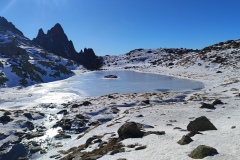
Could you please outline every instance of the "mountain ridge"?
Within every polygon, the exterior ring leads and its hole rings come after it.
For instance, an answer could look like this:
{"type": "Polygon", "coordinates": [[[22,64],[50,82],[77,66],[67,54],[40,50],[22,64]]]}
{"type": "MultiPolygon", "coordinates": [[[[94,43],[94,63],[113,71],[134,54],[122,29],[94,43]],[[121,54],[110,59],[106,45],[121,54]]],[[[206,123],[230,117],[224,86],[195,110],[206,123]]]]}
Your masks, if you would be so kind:
{"type": "Polygon", "coordinates": [[[53,53],[59,56],[73,60],[78,63],[83,65],[86,69],[93,70],[98,69],[101,67],[101,63],[102,61],[100,57],[96,56],[92,48],[84,48],[84,51],[80,51],[79,54],[75,49],[73,43],[71,40],[69,40],[62,27],[59,23],[56,23],[50,30],[49,29],[45,35],[44,31],[40,28],[36,38],[33,39],[33,43],[34,42],[42,47],[48,51],[53,53]]]}
{"type": "Polygon", "coordinates": [[[36,45],[30,40],[23,35],[11,22],[8,22],[4,17],[0,17],[0,77],[0,86],[4,87],[27,86],[39,83],[48,82],[62,79],[70,77],[75,74],[70,69],[76,69],[79,65],[73,61],[53,54],[48,52],[42,48],[36,45]]]}

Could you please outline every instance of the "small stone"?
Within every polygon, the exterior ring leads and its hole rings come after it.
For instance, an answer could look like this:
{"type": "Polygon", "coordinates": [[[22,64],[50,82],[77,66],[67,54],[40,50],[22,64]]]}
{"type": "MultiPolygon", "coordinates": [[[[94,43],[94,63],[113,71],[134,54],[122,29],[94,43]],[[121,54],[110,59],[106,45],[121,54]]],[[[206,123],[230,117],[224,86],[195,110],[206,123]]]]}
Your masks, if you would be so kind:
{"type": "Polygon", "coordinates": [[[223,104],[223,102],[221,100],[218,99],[214,100],[215,101],[211,104],[215,105],[219,104],[223,104]]]}
{"type": "Polygon", "coordinates": [[[41,151],[43,149],[39,146],[35,147],[30,148],[30,153],[34,154],[35,153],[41,151]]]}
{"type": "Polygon", "coordinates": [[[236,126],[232,126],[231,129],[237,128],[236,127],[236,126]]]}
{"type": "Polygon", "coordinates": [[[107,75],[103,77],[106,78],[114,78],[114,79],[119,77],[115,76],[117,75],[107,75]]]}
{"type": "Polygon", "coordinates": [[[6,116],[11,115],[11,112],[7,111],[2,115],[6,116]]]}
{"type": "Polygon", "coordinates": [[[146,104],[150,104],[150,102],[147,98],[147,100],[143,100],[142,103],[146,104]]]}
{"type": "Polygon", "coordinates": [[[24,113],[23,115],[27,118],[31,120],[34,119],[31,114],[32,113],[24,113]]]}
{"type": "Polygon", "coordinates": [[[202,106],[200,108],[212,109],[216,109],[215,108],[213,104],[203,103],[202,102],[202,106]]]}
{"type": "Polygon", "coordinates": [[[135,150],[139,150],[146,149],[146,146],[139,146],[141,147],[136,147],[135,150]]]}
{"type": "Polygon", "coordinates": [[[54,136],[54,138],[58,139],[62,139],[71,138],[71,135],[69,135],[62,133],[60,133],[54,136]]]}
{"type": "Polygon", "coordinates": [[[193,141],[189,136],[185,135],[184,135],[177,143],[181,145],[185,145],[191,143],[193,141]]]}
{"type": "Polygon", "coordinates": [[[62,110],[57,113],[57,114],[61,114],[66,115],[68,114],[67,110],[62,110]]]}

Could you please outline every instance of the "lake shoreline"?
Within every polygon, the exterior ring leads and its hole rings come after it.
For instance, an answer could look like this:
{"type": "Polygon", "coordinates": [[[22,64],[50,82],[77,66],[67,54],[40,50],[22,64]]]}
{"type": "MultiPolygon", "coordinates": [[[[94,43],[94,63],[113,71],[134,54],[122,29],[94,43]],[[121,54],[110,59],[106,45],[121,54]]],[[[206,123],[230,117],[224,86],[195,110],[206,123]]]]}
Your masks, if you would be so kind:
{"type": "MultiPolygon", "coordinates": [[[[237,78],[238,72],[226,71],[220,74],[215,71],[203,71],[178,68],[172,69],[157,67],[142,68],[135,69],[135,71],[160,74],[188,79],[197,80],[204,83],[205,87],[195,92],[187,93],[179,93],[165,92],[161,93],[117,94],[112,94],[101,96],[84,98],[77,101],[71,100],[63,105],[57,105],[53,103],[47,103],[22,110],[23,112],[18,113],[19,117],[14,116],[16,111],[11,111],[13,120],[3,127],[12,126],[3,133],[7,135],[15,129],[11,128],[15,121],[32,122],[35,128],[31,132],[28,128],[26,133],[34,134],[40,124],[47,128],[43,133],[51,129],[54,124],[63,125],[60,121],[62,119],[75,119],[68,124],[75,124],[75,121],[80,122],[86,120],[78,129],[86,127],[86,131],[79,133],[70,133],[73,132],[65,129],[60,131],[62,138],[49,137],[45,140],[41,144],[38,152],[32,155],[31,159],[47,159],[54,155],[63,158],[67,156],[62,152],[75,147],[82,147],[81,156],[90,156],[85,153],[91,153],[103,160],[124,158],[129,159],[145,159],[148,157],[155,159],[163,158],[164,159],[174,159],[177,155],[179,159],[189,159],[188,154],[193,149],[201,144],[209,145],[217,149],[221,153],[210,159],[236,159],[239,155],[234,152],[238,147],[238,145],[233,145],[227,149],[219,144],[234,143],[237,138],[239,129],[237,125],[238,114],[240,110],[238,106],[239,98],[237,93],[239,93],[237,78]],[[121,142],[124,151],[113,155],[106,154],[100,155],[96,155],[95,150],[104,142],[109,143],[110,139],[119,137],[117,131],[123,123],[131,121],[135,122],[152,127],[148,128],[143,128],[144,131],[165,131],[166,135],[162,136],[156,135],[151,135],[141,138],[135,138],[127,139],[121,142]],[[185,147],[176,143],[184,135],[188,133],[186,129],[188,123],[199,116],[206,116],[217,127],[218,131],[211,131],[203,132],[204,135],[198,135],[194,136],[194,141],[185,147]],[[221,105],[216,105],[216,109],[201,109],[201,103],[212,103],[218,98],[225,104],[221,105]],[[88,139],[95,135],[99,136],[102,142],[90,143],[90,145],[83,147],[86,143],[88,139]],[[135,147],[147,146],[145,150],[136,151],[126,146],[135,144],[139,144],[135,147]],[[23,113],[30,113],[34,119],[26,118],[23,113]],[[83,119],[76,118],[79,113],[83,119]],[[43,113],[43,117],[39,116],[39,113],[43,113]],[[233,125],[237,128],[232,129],[233,125]]],[[[32,144],[36,142],[38,137],[23,140],[24,144],[29,144],[29,150],[34,149],[32,144]]],[[[24,129],[22,124],[18,125],[14,126],[20,130],[24,129]]],[[[74,149],[69,154],[76,157],[74,149]]],[[[111,70],[115,68],[104,68],[111,70]]],[[[7,112],[2,110],[1,113],[7,112]]]]}

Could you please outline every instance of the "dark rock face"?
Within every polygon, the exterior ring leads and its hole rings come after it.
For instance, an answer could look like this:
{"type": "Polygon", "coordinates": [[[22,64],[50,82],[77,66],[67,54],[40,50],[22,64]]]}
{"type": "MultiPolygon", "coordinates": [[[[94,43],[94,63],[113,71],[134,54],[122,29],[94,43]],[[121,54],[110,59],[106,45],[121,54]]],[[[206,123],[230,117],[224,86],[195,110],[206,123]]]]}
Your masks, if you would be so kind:
{"type": "Polygon", "coordinates": [[[189,156],[190,157],[194,159],[202,159],[208,156],[212,156],[219,153],[218,152],[215,148],[213,148],[208,146],[202,145],[199,146],[190,153],[189,156]]]}
{"type": "Polygon", "coordinates": [[[22,144],[20,143],[21,144],[17,144],[13,146],[11,150],[7,153],[3,155],[0,155],[0,159],[5,160],[16,160],[21,158],[19,157],[26,157],[28,155],[28,151],[26,147],[22,144]]]}
{"type": "Polygon", "coordinates": [[[147,98],[147,100],[143,100],[142,103],[146,104],[150,104],[150,102],[147,98]]]}
{"type": "Polygon", "coordinates": [[[145,134],[141,131],[140,130],[138,126],[135,122],[127,122],[121,126],[118,130],[118,134],[120,139],[134,138],[138,138],[143,136],[145,134]]]}
{"type": "Polygon", "coordinates": [[[7,21],[5,18],[0,16],[0,29],[9,30],[13,31],[12,32],[17,34],[21,36],[24,36],[22,32],[15,27],[12,23],[7,21]]]}
{"type": "Polygon", "coordinates": [[[202,116],[198,118],[197,117],[194,121],[190,121],[190,122],[187,127],[187,130],[190,131],[202,131],[213,130],[217,130],[217,128],[204,116],[202,116]]]}
{"type": "Polygon", "coordinates": [[[191,143],[193,141],[189,136],[185,135],[184,135],[177,143],[181,145],[185,145],[191,143]]]}
{"type": "Polygon", "coordinates": [[[71,40],[69,40],[62,27],[58,22],[56,25],[49,30],[48,31],[46,35],[41,28],[39,31],[37,37],[33,39],[34,40],[32,41],[41,46],[48,51],[65,58],[73,60],[78,63],[83,65],[86,68],[92,70],[100,68],[102,64],[102,60],[101,58],[96,56],[93,50],[94,49],[88,48],[90,49],[85,48],[84,51],[79,51],[81,52],[77,53],[71,40]]]}
{"type": "Polygon", "coordinates": [[[23,115],[27,118],[31,120],[34,119],[31,114],[32,113],[24,113],[23,115]]]}
{"type": "Polygon", "coordinates": [[[72,119],[63,119],[57,122],[56,123],[53,127],[53,128],[60,127],[64,130],[70,130],[73,122],[75,121],[72,119]]]}
{"type": "Polygon", "coordinates": [[[25,125],[29,130],[33,130],[34,128],[34,126],[32,122],[28,121],[26,123],[25,121],[25,125]]]}
{"type": "Polygon", "coordinates": [[[0,117],[0,123],[4,123],[12,121],[10,120],[12,119],[8,116],[4,116],[0,117]]]}
{"type": "Polygon", "coordinates": [[[68,111],[66,110],[62,110],[58,112],[57,113],[57,114],[61,114],[66,115],[68,114],[68,111]]]}

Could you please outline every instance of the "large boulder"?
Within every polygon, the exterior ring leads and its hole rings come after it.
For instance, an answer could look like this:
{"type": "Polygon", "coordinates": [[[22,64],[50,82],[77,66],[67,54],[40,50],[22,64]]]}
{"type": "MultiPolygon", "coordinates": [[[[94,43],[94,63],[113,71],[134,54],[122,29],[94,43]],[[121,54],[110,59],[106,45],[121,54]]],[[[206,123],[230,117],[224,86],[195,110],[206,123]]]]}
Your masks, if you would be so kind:
{"type": "Polygon", "coordinates": [[[0,123],[4,123],[9,122],[12,120],[9,116],[5,115],[1,117],[0,118],[0,123]]]}
{"type": "Polygon", "coordinates": [[[202,159],[208,156],[212,156],[218,154],[218,151],[214,148],[208,146],[202,145],[199,146],[190,153],[189,156],[190,157],[194,159],[202,159]]]}
{"type": "Polygon", "coordinates": [[[137,123],[133,122],[127,122],[121,126],[118,130],[118,134],[120,139],[134,138],[138,138],[143,136],[144,134],[144,132],[140,131],[139,127],[138,127],[137,123]]]}
{"type": "Polygon", "coordinates": [[[213,130],[217,130],[217,128],[204,116],[202,116],[195,119],[196,120],[190,121],[190,122],[187,127],[187,130],[190,131],[202,131],[213,130]]]}

